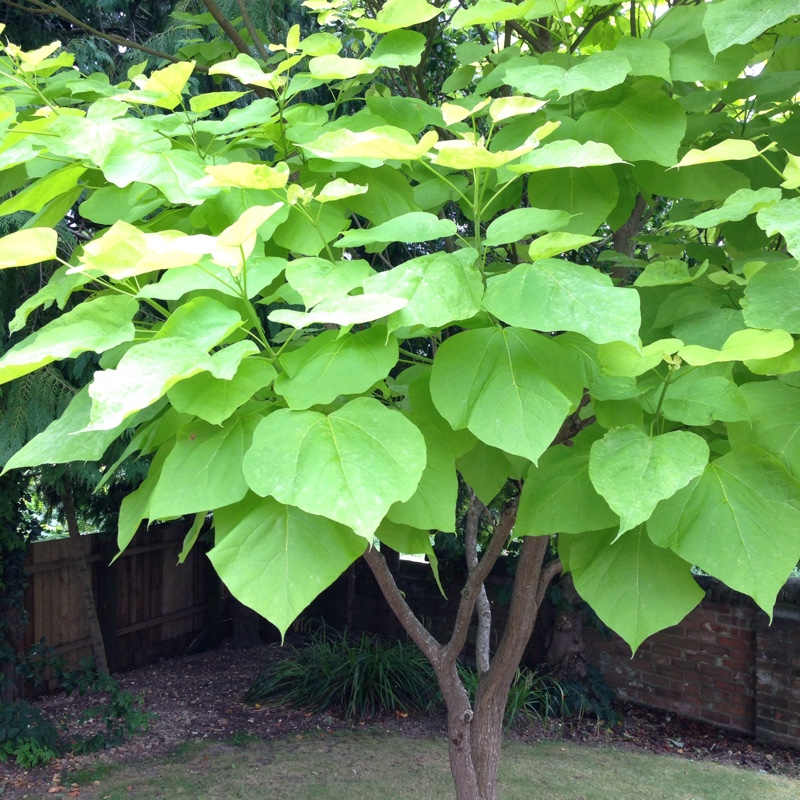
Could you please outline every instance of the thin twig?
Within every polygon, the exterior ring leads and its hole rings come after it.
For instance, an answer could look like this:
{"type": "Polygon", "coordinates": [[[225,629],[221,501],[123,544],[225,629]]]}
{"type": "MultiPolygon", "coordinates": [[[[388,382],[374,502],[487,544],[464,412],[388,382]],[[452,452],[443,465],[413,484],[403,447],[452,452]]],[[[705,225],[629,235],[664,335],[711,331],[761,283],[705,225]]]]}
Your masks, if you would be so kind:
{"type": "Polygon", "coordinates": [[[244,24],[249,34],[254,46],[262,59],[266,62],[271,57],[260,38],[249,14],[246,4],[244,0],[236,0],[244,24]]]}

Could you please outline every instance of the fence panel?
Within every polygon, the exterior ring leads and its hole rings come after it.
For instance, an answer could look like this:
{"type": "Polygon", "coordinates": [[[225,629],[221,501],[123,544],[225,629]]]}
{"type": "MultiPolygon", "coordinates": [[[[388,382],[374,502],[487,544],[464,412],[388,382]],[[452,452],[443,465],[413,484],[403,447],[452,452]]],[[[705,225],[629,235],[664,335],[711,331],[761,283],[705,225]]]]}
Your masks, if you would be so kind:
{"type": "MultiPolygon", "coordinates": [[[[205,632],[219,630],[219,623],[211,617],[218,612],[219,583],[203,551],[197,546],[181,566],[177,563],[186,529],[181,523],[153,527],[137,534],[133,544],[115,562],[116,545],[92,534],[83,536],[82,541],[92,579],[93,589],[110,668],[116,670],[131,668],[184,652],[205,632]]],[[[26,650],[41,638],[64,654],[71,666],[92,654],[85,608],[67,540],[34,542],[30,548],[26,569],[29,579],[25,602],[28,622],[21,645],[26,650]]]]}

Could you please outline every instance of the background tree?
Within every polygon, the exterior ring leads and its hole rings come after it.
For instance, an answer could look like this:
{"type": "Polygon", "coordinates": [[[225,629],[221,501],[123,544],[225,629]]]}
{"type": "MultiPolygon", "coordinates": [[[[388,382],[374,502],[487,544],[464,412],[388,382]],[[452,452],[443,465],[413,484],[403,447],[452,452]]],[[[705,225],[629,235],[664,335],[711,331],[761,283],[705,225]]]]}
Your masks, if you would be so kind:
{"type": "Polygon", "coordinates": [[[217,539],[209,558],[234,595],[285,630],[298,613],[358,557],[364,556],[401,623],[432,663],[448,707],[450,762],[459,799],[494,799],[506,695],[548,583],[564,567],[580,594],[635,649],[646,636],[681,619],[703,596],[690,574],[693,563],[749,595],[766,611],[800,555],[800,464],[792,444],[798,429],[797,198],[796,116],[789,93],[799,48],[793,3],[725,0],[699,5],[557,6],[549,0],[480,0],[454,9],[419,0],[360,5],[308,0],[321,28],[305,37],[298,25],[264,51],[246,25],[231,19],[238,56],[209,65],[209,75],[239,81],[241,89],[190,94],[193,64],[173,63],[147,76],[138,66],[121,87],[70,71],[71,57],[52,48],[26,53],[9,46],[0,68],[4,123],[0,165],[12,196],[0,209],[34,213],[25,228],[0,240],[0,266],[16,267],[58,257],[55,225],[64,215],[85,240],[20,314],[56,303],[63,313],[0,358],[0,380],[9,381],[87,352],[100,354],[99,369],[58,420],[11,457],[6,469],[97,460],[117,469],[105,449],[133,431],[123,454],[151,457],[147,479],[121,503],[118,544],[125,548],[142,521],[196,514],[186,551],[211,510],[217,539]],[[470,491],[465,523],[468,570],[451,639],[434,641],[398,590],[378,546],[431,555],[431,531],[455,532],[459,475],[470,491]],[[507,627],[496,649],[478,648],[479,686],[472,704],[456,669],[476,606],[483,634],[489,624],[482,583],[513,537],[521,541],[507,627]],[[442,83],[428,65],[443,34],[459,65],[442,83]],[[546,558],[556,535],[558,558],[546,558]]]}

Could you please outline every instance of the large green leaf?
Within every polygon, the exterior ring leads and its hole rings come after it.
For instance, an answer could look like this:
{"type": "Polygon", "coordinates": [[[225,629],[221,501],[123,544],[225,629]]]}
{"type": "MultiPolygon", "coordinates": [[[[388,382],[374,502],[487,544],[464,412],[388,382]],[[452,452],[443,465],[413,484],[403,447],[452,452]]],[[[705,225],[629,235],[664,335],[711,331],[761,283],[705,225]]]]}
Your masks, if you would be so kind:
{"type": "Polygon", "coordinates": [[[72,271],[96,270],[117,280],[165,269],[184,267],[198,263],[204,255],[211,252],[214,246],[214,238],[206,235],[185,235],[177,231],[167,231],[155,233],[145,233],[135,226],[123,221],[119,221],[101,235],[85,245],[80,259],[81,265],[72,271]]]}
{"type": "Polygon", "coordinates": [[[677,162],[677,152],[686,131],[686,116],[677,101],[658,91],[650,93],[637,93],[618,103],[584,113],[577,122],[576,134],[585,141],[601,141],[611,146],[619,156],[628,161],[648,161],[670,167],[677,162]]]}
{"type": "Polygon", "coordinates": [[[630,74],[637,76],[655,76],[667,81],[672,82],[670,67],[670,49],[665,43],[651,38],[640,38],[629,36],[622,36],[618,41],[613,51],[615,55],[625,57],[630,64],[630,74]]]}
{"type": "Polygon", "coordinates": [[[777,594],[800,558],[800,482],[793,478],[780,461],[759,447],[752,446],[735,450],[710,463],[701,477],[659,505],[648,523],[648,532],[655,543],[672,549],[687,561],[714,575],[734,589],[749,595],[770,615],[777,594]]]}
{"type": "Polygon", "coordinates": [[[365,260],[352,260],[332,261],[321,258],[310,257],[291,260],[286,267],[286,280],[300,295],[308,309],[326,298],[344,295],[361,284],[374,271],[365,260]]]}
{"type": "Polygon", "coordinates": [[[49,261],[56,257],[56,251],[58,247],[58,234],[50,228],[26,228],[20,231],[16,231],[0,238],[0,270],[9,267],[24,267],[30,264],[36,264],[42,261],[49,261]]]}
{"type": "Polygon", "coordinates": [[[246,479],[251,488],[262,496],[271,495],[280,501],[346,524],[362,537],[370,538],[393,502],[408,500],[416,490],[426,463],[425,441],[418,429],[398,412],[387,409],[376,400],[362,397],[348,403],[327,416],[313,411],[278,410],[262,420],[254,436],[253,445],[245,456],[243,466],[246,479]]]}
{"type": "Polygon", "coordinates": [[[163,464],[175,442],[168,442],[157,451],[152,461],[146,478],[137,488],[123,499],[119,510],[117,541],[120,552],[128,546],[143,521],[150,518],[149,507],[152,494],[158,482],[163,464]]]}
{"type": "Polygon", "coordinates": [[[590,141],[582,143],[572,140],[560,140],[545,145],[523,156],[517,164],[508,165],[511,172],[524,173],[556,169],[598,166],[623,163],[623,159],[610,147],[606,144],[590,141]]]}
{"type": "Polygon", "coordinates": [[[138,309],[138,302],[126,295],[109,295],[87,300],[46,325],[6,352],[0,360],[0,383],[4,383],[29,373],[56,360],[75,357],[85,352],[101,353],[118,345],[132,340],[135,332],[131,321],[138,309]]]}
{"type": "Polygon", "coordinates": [[[639,428],[626,427],[608,431],[603,438],[592,445],[588,471],[592,484],[620,517],[619,535],[647,520],[660,501],[670,497],[702,473],[708,461],[709,449],[704,439],[692,432],[676,431],[657,436],[649,436],[639,428]]]}
{"type": "Polygon", "coordinates": [[[716,420],[730,422],[746,420],[749,416],[746,404],[739,387],[728,377],[722,375],[706,374],[701,367],[682,375],[671,383],[662,398],[662,385],[657,386],[647,398],[643,398],[643,403],[650,413],[654,413],[660,402],[662,412],[666,418],[692,426],[709,426],[716,420]]]}
{"type": "Polygon", "coordinates": [[[581,333],[595,343],[622,341],[638,347],[639,341],[638,334],[641,321],[638,293],[632,289],[615,287],[610,277],[591,267],[556,259],[543,259],[531,264],[519,265],[506,274],[489,279],[483,306],[491,313],[511,325],[545,331],[569,330],[581,333]]]}
{"type": "Polygon", "coordinates": [[[637,347],[621,342],[617,342],[601,345],[598,351],[599,360],[604,370],[608,375],[622,377],[634,377],[642,375],[665,361],[672,361],[672,355],[682,347],[683,341],[676,339],[662,339],[643,347],[637,347]]]}
{"type": "Polygon", "coordinates": [[[243,501],[215,511],[216,546],[209,552],[209,558],[221,579],[237,599],[255,610],[275,625],[284,634],[290,625],[310,602],[336,579],[365,550],[365,542],[345,527],[323,517],[310,515],[295,507],[282,505],[271,498],[263,498],[250,494],[243,501]]]}
{"type": "Polygon", "coordinates": [[[214,195],[220,189],[204,185],[206,163],[194,151],[182,150],[174,150],[167,152],[149,152],[137,149],[128,142],[123,142],[112,147],[102,165],[103,172],[107,180],[118,187],[123,188],[136,181],[154,186],[163,194],[170,203],[178,204],[199,205],[207,198],[214,195]]]}
{"type": "Polygon", "coordinates": [[[781,234],[785,240],[787,249],[796,258],[800,258],[800,198],[795,197],[787,200],[782,200],[775,205],[760,210],[756,217],[757,224],[770,236],[781,234]]]}
{"type": "Polygon", "coordinates": [[[783,330],[768,330],[746,329],[731,334],[719,350],[695,345],[687,345],[678,351],[679,357],[691,365],[696,366],[732,361],[743,361],[753,359],[767,359],[779,356],[792,350],[794,342],[790,334],[783,330]]]}
{"type": "Polygon", "coordinates": [[[562,229],[570,233],[593,235],[615,208],[619,197],[619,190],[617,178],[611,168],[607,166],[581,168],[569,168],[531,173],[528,182],[528,197],[537,207],[559,209],[567,212],[573,217],[562,229]]]}
{"type": "Polygon", "coordinates": [[[741,393],[749,413],[749,423],[729,425],[729,437],[734,448],[740,448],[747,444],[756,444],[781,461],[795,477],[800,477],[800,390],[777,381],[749,383],[741,387],[741,393]]]}
{"type": "Polygon", "coordinates": [[[154,340],[176,337],[187,339],[204,350],[209,350],[224,340],[242,325],[242,319],[238,313],[219,301],[207,296],[200,296],[193,298],[176,309],[168,318],[154,336],[154,340]]]}
{"type": "Polygon", "coordinates": [[[387,0],[373,20],[365,17],[359,22],[360,26],[376,33],[384,33],[402,28],[406,28],[426,22],[441,14],[442,10],[430,4],[424,0],[387,0]]]}
{"type": "Polygon", "coordinates": [[[679,168],[701,164],[725,161],[736,161],[747,160],[759,156],[759,151],[754,142],[746,139],[727,139],[707,149],[690,149],[675,166],[679,168]]]}
{"type": "Polygon", "coordinates": [[[647,637],[663,629],[677,624],[703,599],[704,593],[691,574],[690,565],[669,550],[655,546],[640,527],[618,541],[614,541],[614,530],[559,537],[559,551],[568,566],[577,591],[603,621],[623,638],[634,652],[647,637]]]}
{"type": "Polygon", "coordinates": [[[473,249],[463,249],[453,253],[439,252],[409,260],[390,270],[379,273],[365,280],[363,285],[366,292],[379,296],[396,297],[407,302],[390,315],[388,322],[390,332],[405,326],[443,327],[455,321],[472,317],[478,312],[483,291],[483,281],[479,271],[474,265],[477,255],[473,249]]]}
{"type": "Polygon", "coordinates": [[[590,446],[603,433],[596,424],[573,439],[571,447],[559,446],[548,449],[541,458],[538,465],[529,469],[522,489],[515,527],[517,533],[523,535],[550,535],[556,533],[579,533],[617,525],[619,518],[611,509],[606,501],[595,489],[589,477],[590,446]]]}
{"type": "Polygon", "coordinates": [[[504,82],[525,93],[543,99],[552,93],[557,93],[561,98],[582,90],[601,92],[618,85],[624,81],[631,69],[631,64],[626,58],[606,53],[587,57],[567,70],[551,64],[541,64],[533,59],[521,59],[519,63],[513,64],[505,71],[504,82]]]}
{"type": "Polygon", "coordinates": [[[79,180],[86,171],[86,167],[79,164],[71,164],[56,170],[30,184],[24,189],[0,204],[0,216],[9,215],[21,210],[39,212],[47,203],[60,195],[77,186],[79,180]]]}
{"type": "MultiPolygon", "coordinates": [[[[736,308],[727,307],[719,308],[707,307],[701,312],[690,314],[676,321],[672,328],[672,334],[688,345],[698,345],[713,351],[731,344],[728,339],[734,334],[743,331],[747,328],[742,311],[736,308]]],[[[680,309],[681,299],[674,295],[675,308],[680,309]]],[[[687,302],[680,313],[687,313],[691,308],[687,302]]],[[[762,332],[759,332],[754,341],[759,339],[762,332]]],[[[746,341],[752,334],[748,334],[742,341],[746,341]]],[[[700,298],[691,298],[693,302],[700,298]]]]}
{"type": "Polygon", "coordinates": [[[789,260],[765,265],[751,277],[741,302],[745,321],[750,326],[756,328],[777,328],[793,333],[800,333],[800,306],[797,301],[800,291],[800,270],[796,261],[789,260]]]}
{"type": "Polygon", "coordinates": [[[490,328],[462,332],[447,339],[437,351],[431,381],[431,395],[438,410],[454,429],[466,428],[486,443],[535,462],[553,440],[565,418],[582,394],[582,379],[577,358],[546,337],[530,331],[516,328],[490,328]]]}
{"type": "Polygon", "coordinates": [[[511,463],[503,451],[485,444],[479,440],[475,440],[474,446],[465,453],[459,456],[456,465],[459,472],[464,480],[482,502],[487,505],[491,503],[509,479],[512,469],[511,463]]]}
{"type": "Polygon", "coordinates": [[[153,491],[148,512],[152,518],[176,517],[222,507],[242,500],[249,491],[242,470],[242,460],[251,443],[253,433],[262,416],[256,410],[250,413],[237,414],[219,426],[197,420],[178,431],[175,444],[164,462],[159,480],[153,491]]]}
{"type": "Polygon", "coordinates": [[[457,10],[449,23],[449,27],[456,29],[511,20],[524,19],[530,15],[538,17],[558,13],[558,8],[554,0],[525,0],[519,3],[507,2],[500,0],[478,0],[473,5],[464,5],[457,10]]]}
{"type": "Polygon", "coordinates": [[[716,54],[735,44],[745,44],[752,41],[769,28],[799,13],[795,0],[718,0],[708,6],[703,22],[703,26],[712,54],[716,54]]]}
{"type": "Polygon", "coordinates": [[[83,431],[90,421],[91,400],[88,387],[84,387],[75,396],[60,417],[54,421],[43,431],[28,442],[9,459],[5,465],[3,472],[13,469],[51,464],[60,464],[75,461],[95,461],[101,458],[111,443],[128,427],[132,427],[146,421],[157,413],[160,409],[158,405],[146,409],[129,422],[124,423],[114,429],[99,431],[83,431]]]}
{"type": "Polygon", "coordinates": [[[533,261],[552,257],[571,250],[575,250],[598,241],[597,237],[565,232],[552,232],[536,238],[531,244],[528,251],[529,258],[533,261]]]}
{"type": "MultiPolygon", "coordinates": [[[[125,353],[116,369],[97,372],[90,388],[93,404],[90,424],[85,430],[103,430],[116,427],[132,414],[151,405],[161,397],[176,383],[206,370],[221,378],[226,377],[228,364],[223,365],[209,356],[205,350],[184,338],[167,338],[150,341],[133,347],[125,353]]],[[[236,371],[234,366],[228,378],[236,371]]]]}
{"type": "MultiPolygon", "coordinates": [[[[166,271],[158,282],[143,286],[137,295],[141,297],[165,300],[177,300],[192,291],[211,290],[233,297],[241,297],[245,290],[241,274],[237,279],[229,269],[204,259],[198,266],[190,266],[166,271]]],[[[253,256],[247,260],[244,272],[246,279],[246,294],[252,298],[273,281],[287,265],[286,260],[281,258],[253,256]]]]}
{"type": "Polygon", "coordinates": [[[455,513],[458,497],[458,486],[453,451],[445,437],[432,425],[419,426],[425,439],[427,458],[425,469],[415,492],[409,500],[394,504],[387,513],[387,519],[398,524],[424,530],[436,530],[455,533],[456,527],[455,513]]]}
{"type": "Polygon", "coordinates": [[[397,361],[398,347],[396,337],[388,336],[383,326],[373,326],[364,331],[353,334],[340,335],[338,331],[328,331],[318,335],[298,349],[286,352],[281,358],[283,371],[275,382],[275,391],[284,398],[291,409],[305,409],[317,404],[331,403],[337,396],[365,392],[378,381],[385,378],[397,361]]]}
{"type": "Polygon", "coordinates": [[[317,324],[331,324],[346,326],[374,321],[391,314],[405,307],[409,302],[408,298],[368,292],[361,295],[328,298],[320,302],[309,312],[303,312],[286,309],[279,309],[270,313],[269,320],[285,324],[299,329],[317,324]]]}
{"type": "Polygon", "coordinates": [[[532,208],[520,208],[505,213],[498,217],[488,226],[484,240],[484,244],[492,247],[519,241],[533,234],[558,229],[569,223],[570,216],[566,211],[532,208]]]}
{"type": "Polygon", "coordinates": [[[196,416],[214,425],[219,425],[225,420],[239,407],[252,398],[255,392],[270,385],[277,374],[271,363],[265,358],[245,358],[239,366],[234,376],[228,380],[217,378],[207,372],[202,372],[178,383],[168,390],[167,395],[171,404],[176,410],[196,416]]]}
{"type": "Polygon", "coordinates": [[[751,214],[773,205],[781,199],[781,190],[776,188],[765,187],[757,190],[741,189],[728,196],[720,208],[704,212],[694,217],[684,220],[679,224],[690,224],[698,228],[711,228],[729,221],[741,221],[751,214]]]}
{"type": "Polygon", "coordinates": [[[112,225],[119,220],[131,223],[137,222],[163,205],[165,200],[154,187],[135,182],[122,189],[115,186],[104,186],[94,191],[79,207],[81,216],[100,225],[112,225]]]}
{"type": "Polygon", "coordinates": [[[410,555],[425,555],[427,558],[440,591],[444,595],[439,576],[438,561],[431,542],[430,531],[417,529],[408,525],[398,524],[386,519],[381,524],[376,532],[376,536],[379,541],[399,553],[410,555]]]}
{"type": "Polygon", "coordinates": [[[675,259],[669,259],[662,261],[654,261],[649,263],[636,279],[634,284],[637,288],[668,285],[678,285],[693,282],[707,271],[701,268],[690,274],[688,266],[685,262],[675,259]]]}
{"type": "Polygon", "coordinates": [[[302,148],[315,156],[334,161],[354,162],[368,166],[376,167],[388,160],[417,160],[430,150],[439,137],[435,132],[428,133],[418,142],[405,130],[391,126],[379,126],[362,132],[340,129],[324,133],[317,139],[311,142],[301,144],[302,148]]]}
{"type": "Polygon", "coordinates": [[[342,248],[362,246],[366,244],[381,243],[388,243],[398,241],[412,243],[416,243],[451,236],[456,233],[456,224],[449,219],[438,219],[435,215],[425,212],[412,212],[400,216],[388,222],[366,229],[347,232],[336,242],[336,246],[342,248]]]}

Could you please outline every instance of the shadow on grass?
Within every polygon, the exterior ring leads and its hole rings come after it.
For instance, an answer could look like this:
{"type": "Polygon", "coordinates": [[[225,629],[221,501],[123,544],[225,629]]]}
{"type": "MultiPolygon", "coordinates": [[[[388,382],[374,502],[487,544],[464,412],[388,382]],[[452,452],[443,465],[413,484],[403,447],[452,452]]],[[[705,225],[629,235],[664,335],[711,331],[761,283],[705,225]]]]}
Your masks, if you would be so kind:
{"type": "MultiPolygon", "coordinates": [[[[412,740],[374,730],[305,735],[282,741],[221,742],[186,745],[164,760],[76,774],[69,779],[81,784],[81,800],[169,800],[202,797],[206,800],[369,800],[450,800],[453,796],[444,741],[412,740]]],[[[659,800],[796,800],[800,795],[800,781],[703,762],[556,742],[543,742],[529,745],[515,743],[504,746],[500,779],[500,800],[628,800],[634,798],[659,800]]]]}

